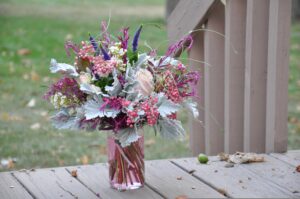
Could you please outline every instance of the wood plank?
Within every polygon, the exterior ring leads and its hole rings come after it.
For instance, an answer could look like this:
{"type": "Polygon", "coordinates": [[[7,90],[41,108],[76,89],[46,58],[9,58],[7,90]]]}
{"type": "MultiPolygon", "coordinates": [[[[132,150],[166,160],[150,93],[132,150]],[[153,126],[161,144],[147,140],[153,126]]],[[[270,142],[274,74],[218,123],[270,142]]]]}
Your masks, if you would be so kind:
{"type": "Polygon", "coordinates": [[[167,24],[168,36],[170,43],[171,44],[177,41],[182,38],[182,37],[188,33],[193,30],[205,21],[206,17],[206,16],[215,2],[215,0],[181,0],[168,18],[167,24]]]}
{"type": "Polygon", "coordinates": [[[300,173],[295,171],[295,167],[289,165],[275,158],[268,155],[264,155],[265,159],[265,162],[253,164],[246,164],[240,165],[243,167],[251,171],[260,176],[266,180],[275,184],[287,190],[292,194],[295,194],[292,196],[299,198],[300,196],[300,173]]]}
{"type": "Polygon", "coordinates": [[[287,0],[283,1],[279,0],[271,0],[270,4],[268,44],[268,62],[267,85],[266,130],[266,151],[267,153],[274,152],[286,152],[287,148],[288,133],[287,122],[288,113],[287,109],[288,105],[288,94],[289,50],[290,31],[291,5],[291,0],[287,0]]]}
{"type": "Polygon", "coordinates": [[[267,66],[268,44],[268,32],[269,10],[269,0],[260,1],[252,0],[248,0],[247,3],[246,32],[245,61],[245,93],[244,116],[244,151],[249,152],[265,152],[266,120],[266,88],[267,66]]]}
{"type": "Polygon", "coordinates": [[[291,165],[295,167],[299,166],[300,164],[300,150],[291,150],[286,153],[282,154],[278,153],[271,153],[270,155],[274,157],[291,165]]]}
{"type": "Polygon", "coordinates": [[[225,150],[224,149],[224,82],[224,38],[218,34],[212,31],[215,31],[221,34],[224,34],[224,6],[222,3],[218,2],[215,6],[211,14],[207,23],[206,29],[211,30],[211,31],[205,31],[204,36],[204,53],[206,63],[204,69],[205,92],[204,96],[205,106],[205,144],[206,154],[211,155],[215,155],[225,150]]]}
{"type": "Polygon", "coordinates": [[[196,171],[192,174],[212,187],[226,193],[227,196],[237,198],[284,198],[293,196],[291,193],[277,185],[269,183],[258,175],[239,165],[235,165],[234,167],[230,168],[225,168],[226,162],[219,161],[217,157],[210,157],[210,161],[207,165],[200,164],[196,158],[191,158],[177,159],[173,161],[177,164],[188,171],[196,171]]]}
{"type": "Polygon", "coordinates": [[[184,195],[188,198],[218,198],[223,197],[221,194],[195,178],[189,174],[173,164],[167,160],[155,160],[146,162],[146,183],[153,188],[157,190],[163,194],[167,198],[175,198],[180,195],[184,195]]]}
{"type": "Polygon", "coordinates": [[[67,172],[65,168],[54,168],[52,169],[40,169],[35,171],[21,172],[17,171],[13,173],[14,175],[31,194],[36,198],[47,198],[47,199],[51,198],[55,199],[60,198],[99,198],[89,190],[76,179],[67,172]]]}
{"type": "Polygon", "coordinates": [[[162,198],[161,196],[153,191],[148,187],[146,186],[140,189],[136,190],[131,190],[123,192],[120,192],[110,187],[108,176],[108,169],[106,165],[102,164],[97,164],[93,165],[90,165],[74,167],[69,167],[66,169],[70,172],[74,169],[78,170],[77,171],[77,176],[78,180],[86,186],[92,191],[97,194],[103,199],[108,199],[112,198],[117,199],[124,199],[128,198],[132,199],[136,198],[151,199],[162,198]]]}
{"type": "Polygon", "coordinates": [[[29,199],[33,198],[31,196],[17,180],[8,172],[2,172],[4,173],[0,173],[0,198],[11,199],[21,198],[25,199],[29,199]]]}
{"type": "Polygon", "coordinates": [[[244,101],[244,84],[245,62],[245,40],[246,18],[246,6],[247,2],[238,0],[230,0],[226,2],[225,21],[225,33],[226,37],[225,42],[225,111],[224,122],[225,130],[224,134],[225,150],[226,153],[233,153],[237,151],[243,151],[243,145],[244,101]]]}
{"type": "Polygon", "coordinates": [[[192,70],[199,71],[200,73],[200,78],[198,83],[196,92],[197,96],[196,100],[198,104],[199,113],[199,117],[195,120],[193,116],[191,114],[189,115],[190,139],[190,147],[193,155],[196,155],[202,152],[203,153],[205,152],[204,123],[205,123],[204,118],[204,64],[198,61],[204,61],[204,36],[203,32],[196,32],[193,36],[193,45],[191,49],[188,53],[189,59],[189,66],[192,70]]]}

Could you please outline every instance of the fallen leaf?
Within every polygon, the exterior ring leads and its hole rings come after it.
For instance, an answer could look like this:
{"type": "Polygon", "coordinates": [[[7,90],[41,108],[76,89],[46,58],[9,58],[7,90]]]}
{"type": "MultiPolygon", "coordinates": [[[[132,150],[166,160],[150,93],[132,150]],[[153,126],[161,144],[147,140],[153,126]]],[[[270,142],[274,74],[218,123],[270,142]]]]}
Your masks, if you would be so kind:
{"type": "Polygon", "coordinates": [[[177,180],[182,180],[182,177],[177,177],[177,180]]]}
{"type": "Polygon", "coordinates": [[[180,195],[175,198],[176,199],[187,199],[189,198],[185,195],[180,195]]]}
{"type": "Polygon", "coordinates": [[[300,166],[299,164],[296,168],[296,171],[299,172],[300,172],[300,166]]]}
{"type": "Polygon", "coordinates": [[[31,71],[31,72],[30,76],[31,74],[31,80],[34,81],[39,81],[40,80],[40,76],[34,71],[31,71]]]}
{"type": "Polygon", "coordinates": [[[80,159],[82,164],[86,165],[87,164],[89,163],[89,159],[87,155],[83,155],[80,159]]]}
{"type": "Polygon", "coordinates": [[[41,128],[41,127],[40,123],[35,123],[31,125],[30,128],[30,129],[35,130],[37,130],[41,128]]]}
{"type": "Polygon", "coordinates": [[[35,98],[33,98],[28,102],[27,107],[31,108],[35,107],[36,102],[35,98]]]}
{"type": "Polygon", "coordinates": [[[222,152],[218,154],[219,159],[222,161],[227,161],[229,158],[229,154],[227,154],[223,152],[222,152]]]}
{"type": "Polygon", "coordinates": [[[221,189],[217,189],[218,192],[225,196],[227,196],[227,191],[225,189],[219,188],[221,189]]]}
{"type": "Polygon", "coordinates": [[[75,169],[71,171],[71,175],[76,178],[77,176],[77,170],[75,169]]]}
{"type": "Polygon", "coordinates": [[[197,188],[193,186],[190,188],[195,189],[197,188]]]}
{"type": "Polygon", "coordinates": [[[23,49],[19,49],[17,52],[18,55],[23,56],[31,54],[31,51],[30,50],[26,48],[21,48],[23,49]]]}

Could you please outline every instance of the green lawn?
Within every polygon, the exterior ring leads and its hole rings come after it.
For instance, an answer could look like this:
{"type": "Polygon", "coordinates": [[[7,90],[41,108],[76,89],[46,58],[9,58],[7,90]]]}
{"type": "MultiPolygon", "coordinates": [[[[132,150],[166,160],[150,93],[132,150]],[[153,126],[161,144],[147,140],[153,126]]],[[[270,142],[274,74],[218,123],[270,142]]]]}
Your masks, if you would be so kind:
{"type": "MultiPolygon", "coordinates": [[[[52,112],[52,107],[46,102],[41,99],[43,94],[47,89],[46,87],[58,77],[50,74],[48,69],[50,58],[55,58],[59,61],[73,63],[72,59],[66,56],[63,45],[67,37],[78,42],[87,38],[89,32],[94,35],[99,34],[99,24],[101,19],[108,19],[108,12],[102,12],[97,16],[94,9],[92,13],[85,9],[97,6],[103,10],[113,9],[112,13],[116,13],[115,9],[129,8],[132,3],[140,7],[151,5],[156,10],[152,16],[150,11],[146,17],[141,16],[137,17],[124,13],[113,15],[111,19],[110,31],[117,34],[121,26],[131,26],[131,33],[142,23],[146,25],[141,37],[141,46],[146,42],[154,48],[160,46],[158,54],[163,54],[166,47],[166,28],[164,24],[163,14],[157,16],[156,11],[163,6],[163,2],[158,0],[153,1],[147,0],[134,1],[130,0],[123,1],[115,0],[108,3],[104,1],[80,1],[62,0],[49,1],[43,0],[39,1],[35,0],[24,1],[18,0],[2,0],[0,5],[10,9],[0,15],[0,137],[0,159],[16,158],[17,161],[12,169],[39,167],[50,167],[62,165],[71,165],[106,161],[105,147],[106,137],[105,133],[97,132],[80,132],[58,131],[51,127],[48,119],[52,112]],[[59,14],[55,15],[49,10],[45,13],[46,9],[53,9],[57,6],[59,14]],[[34,98],[36,102],[34,107],[27,107],[28,102],[34,98]],[[17,12],[25,5],[30,12],[17,12]],[[73,16],[74,13],[85,14],[84,16],[73,16]]],[[[289,132],[289,148],[300,148],[300,58],[300,25],[294,25],[292,30],[291,45],[291,59],[289,93],[289,132]]],[[[146,147],[145,151],[146,159],[154,159],[189,156],[190,152],[188,148],[188,137],[182,142],[177,142],[154,137],[152,130],[147,130],[145,134],[146,138],[146,147]]],[[[186,115],[182,114],[180,119],[186,124],[187,122],[186,115]]],[[[8,168],[2,168],[0,163],[0,171],[8,168]]]]}

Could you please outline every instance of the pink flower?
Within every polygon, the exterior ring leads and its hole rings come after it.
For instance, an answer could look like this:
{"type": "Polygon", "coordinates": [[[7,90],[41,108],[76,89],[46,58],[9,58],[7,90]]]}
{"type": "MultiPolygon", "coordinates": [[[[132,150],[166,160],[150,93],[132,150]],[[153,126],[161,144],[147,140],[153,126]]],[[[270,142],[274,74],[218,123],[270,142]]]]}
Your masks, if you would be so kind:
{"type": "Polygon", "coordinates": [[[112,60],[105,60],[100,56],[98,56],[93,58],[92,63],[94,64],[93,68],[94,72],[100,76],[101,77],[106,77],[111,73],[112,73],[114,69],[116,66],[116,62],[112,60]]]}

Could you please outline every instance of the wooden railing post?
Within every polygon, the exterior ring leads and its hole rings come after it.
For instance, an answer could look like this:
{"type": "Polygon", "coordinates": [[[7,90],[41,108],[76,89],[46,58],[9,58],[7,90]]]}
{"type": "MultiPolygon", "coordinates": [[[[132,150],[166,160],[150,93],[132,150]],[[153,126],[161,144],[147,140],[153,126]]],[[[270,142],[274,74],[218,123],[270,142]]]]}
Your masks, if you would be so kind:
{"type": "Polygon", "coordinates": [[[268,45],[268,32],[269,10],[269,0],[247,0],[246,36],[245,59],[245,94],[244,117],[244,151],[259,152],[263,152],[265,149],[266,116],[266,91],[267,67],[268,45]]]}
{"type": "Polygon", "coordinates": [[[205,151],[204,130],[204,114],[203,110],[204,104],[204,64],[200,62],[202,61],[203,63],[204,59],[204,35],[202,31],[198,31],[193,34],[193,44],[194,44],[188,53],[189,57],[189,65],[193,71],[194,70],[201,72],[200,73],[200,79],[198,83],[198,88],[196,92],[197,94],[197,98],[193,100],[197,101],[199,109],[200,109],[199,113],[199,117],[195,120],[191,114],[189,117],[190,147],[193,155],[196,155],[200,153],[204,153],[205,151]]]}
{"type": "Polygon", "coordinates": [[[225,85],[225,113],[224,117],[225,133],[225,152],[232,153],[243,150],[244,112],[244,85],[245,57],[245,39],[246,17],[246,9],[247,1],[243,0],[229,0],[226,2],[225,13],[225,85]]]}
{"type": "Polygon", "coordinates": [[[266,152],[283,152],[287,150],[287,138],[288,136],[287,121],[288,86],[288,73],[289,69],[288,65],[289,61],[289,46],[291,11],[291,0],[271,0],[270,5],[268,41],[268,58],[267,93],[266,122],[266,152]]]}
{"type": "Polygon", "coordinates": [[[204,110],[205,118],[205,145],[206,153],[210,155],[215,155],[221,151],[224,151],[224,42],[224,38],[216,33],[224,34],[224,5],[220,2],[218,2],[209,16],[206,27],[209,31],[204,31],[204,55],[206,63],[204,69],[205,93],[204,92],[205,104],[204,110]]]}

